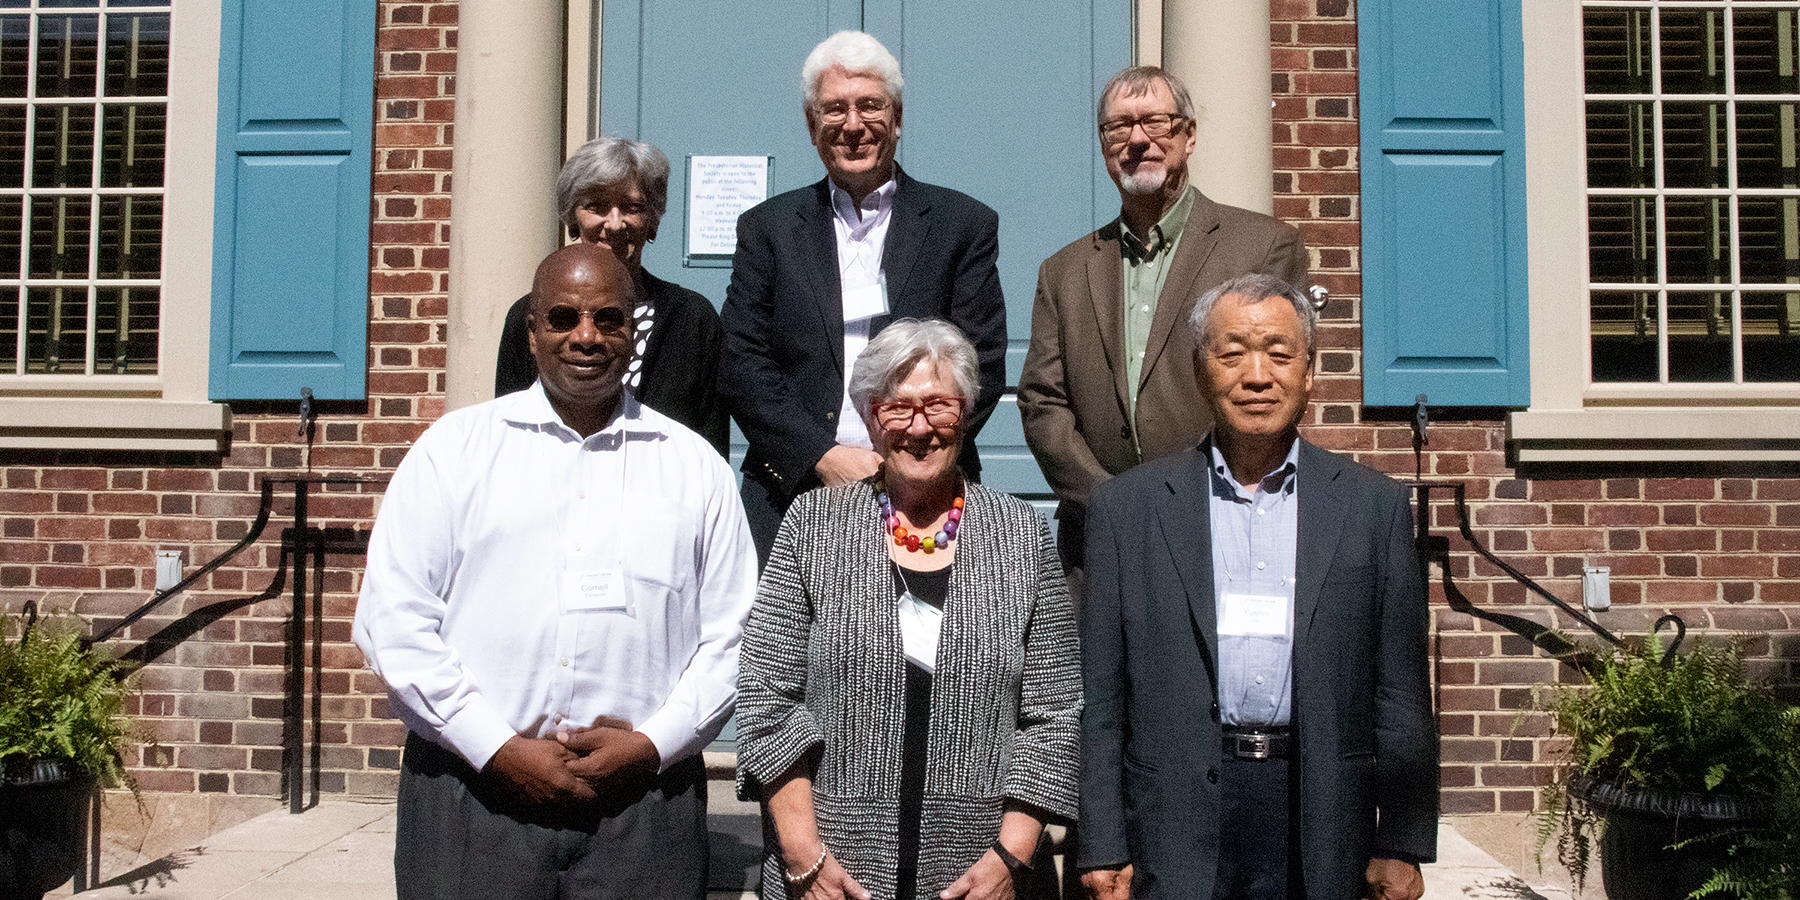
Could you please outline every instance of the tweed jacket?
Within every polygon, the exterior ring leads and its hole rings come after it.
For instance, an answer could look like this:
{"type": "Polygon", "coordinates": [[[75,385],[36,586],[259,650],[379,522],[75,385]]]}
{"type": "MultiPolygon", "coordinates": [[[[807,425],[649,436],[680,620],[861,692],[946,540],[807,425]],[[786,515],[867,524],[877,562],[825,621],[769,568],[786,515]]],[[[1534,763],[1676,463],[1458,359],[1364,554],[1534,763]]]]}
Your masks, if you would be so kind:
{"type": "Polygon", "coordinates": [[[1266,272],[1305,289],[1308,281],[1307,251],[1297,230],[1267,216],[1219,203],[1196,191],[1193,207],[1169,265],[1169,274],[1158,300],[1145,351],[1135,414],[1130,410],[1124,343],[1122,224],[1118,219],[1064,247],[1041,264],[1032,315],[1031,337],[1017,392],[1026,440],[1061,503],[1057,516],[1064,521],[1082,516],[1093,486],[1142,462],[1193,449],[1211,428],[1211,418],[1196,388],[1195,346],[1187,320],[1200,294],[1237,276],[1266,272]]]}
{"type": "MultiPolygon", "coordinates": [[[[896,888],[905,680],[893,577],[873,486],[865,482],[802,494],[783,520],[746,629],[740,657],[738,712],[738,793],[743,799],[764,799],[762,789],[817,746],[823,746],[813,781],[813,800],[821,837],[849,872],[877,898],[892,898],[896,888]]],[[[916,896],[933,898],[978,860],[998,835],[1006,799],[1023,801],[1059,817],[1074,819],[1078,803],[1079,655],[1071,605],[1047,528],[1034,509],[1014,498],[970,481],[948,590],[932,692],[916,896]]],[[[778,842],[766,839],[762,895],[769,900],[786,898],[778,842]]]]}

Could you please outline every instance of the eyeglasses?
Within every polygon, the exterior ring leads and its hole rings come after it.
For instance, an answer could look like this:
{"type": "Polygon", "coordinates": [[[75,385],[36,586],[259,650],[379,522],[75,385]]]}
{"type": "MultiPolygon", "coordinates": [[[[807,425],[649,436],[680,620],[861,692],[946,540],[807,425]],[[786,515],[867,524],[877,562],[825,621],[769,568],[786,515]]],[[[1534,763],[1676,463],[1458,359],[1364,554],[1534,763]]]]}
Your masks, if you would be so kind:
{"type": "MultiPolygon", "coordinates": [[[[834,127],[844,124],[847,120],[851,104],[839,101],[815,106],[816,114],[821,124],[834,127]]],[[[854,108],[861,119],[868,120],[881,117],[890,105],[886,98],[878,97],[865,97],[857,99],[854,103],[854,108]]]]}
{"type": "Polygon", "coordinates": [[[1150,139],[1160,139],[1180,130],[1188,119],[1177,114],[1152,114],[1134,119],[1118,119],[1103,123],[1099,129],[1104,142],[1115,144],[1127,141],[1134,127],[1141,127],[1150,139]]]}
{"type": "Polygon", "coordinates": [[[569,305],[555,305],[544,313],[543,320],[547,328],[553,333],[567,333],[577,328],[584,316],[591,319],[594,329],[604,335],[615,336],[626,334],[627,329],[627,316],[623,308],[611,306],[585,311],[569,305]]]}
{"type": "Polygon", "coordinates": [[[961,397],[931,397],[917,403],[906,401],[878,401],[871,404],[876,423],[887,430],[900,430],[910,427],[916,415],[922,414],[928,424],[934,427],[947,427],[956,425],[962,416],[965,400],[961,397]]]}

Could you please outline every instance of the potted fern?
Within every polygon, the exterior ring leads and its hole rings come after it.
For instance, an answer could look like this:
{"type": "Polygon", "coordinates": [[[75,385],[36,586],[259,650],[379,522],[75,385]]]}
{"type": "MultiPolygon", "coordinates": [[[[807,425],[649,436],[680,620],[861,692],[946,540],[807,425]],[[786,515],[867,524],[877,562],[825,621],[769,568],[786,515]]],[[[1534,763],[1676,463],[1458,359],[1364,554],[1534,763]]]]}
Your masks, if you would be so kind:
{"type": "Polygon", "coordinates": [[[130,739],[125,704],[128,688],[122,682],[119,664],[107,652],[85,645],[75,620],[61,617],[40,622],[29,604],[27,614],[6,623],[5,634],[0,634],[0,898],[36,897],[62,884],[76,873],[81,858],[84,808],[97,785],[132,784],[123,766],[122,753],[130,739]]]}
{"type": "Polygon", "coordinates": [[[1627,651],[1593,653],[1586,685],[1559,685],[1549,693],[1547,706],[1556,733],[1570,741],[1538,813],[1539,852],[1554,836],[1557,855],[1579,886],[1585,878],[1594,846],[1599,843],[1602,878],[1609,900],[1669,900],[1710,895],[1765,900],[1796,897],[1794,880],[1800,869],[1800,709],[1783,704],[1771,688],[1746,678],[1741,643],[1700,641],[1686,654],[1666,653],[1654,633],[1627,651]]]}

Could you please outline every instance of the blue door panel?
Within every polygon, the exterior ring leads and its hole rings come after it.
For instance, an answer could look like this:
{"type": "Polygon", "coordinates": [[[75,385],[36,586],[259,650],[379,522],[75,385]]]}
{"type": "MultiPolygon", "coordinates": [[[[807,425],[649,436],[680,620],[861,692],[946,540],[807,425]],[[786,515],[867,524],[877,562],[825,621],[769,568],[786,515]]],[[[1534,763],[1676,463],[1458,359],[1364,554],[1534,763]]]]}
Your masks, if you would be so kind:
{"type": "Polygon", "coordinates": [[[222,9],[209,393],[214,399],[297,399],[303,386],[320,399],[358,399],[364,396],[367,350],[369,221],[376,9],[372,0],[315,0],[266,4],[231,0],[222,9]]]}
{"type": "Polygon", "coordinates": [[[1359,8],[1359,70],[1361,107],[1364,402],[1371,405],[1411,405],[1418,394],[1427,394],[1434,405],[1524,406],[1530,403],[1523,106],[1523,44],[1520,0],[1366,0],[1359,8]]]}

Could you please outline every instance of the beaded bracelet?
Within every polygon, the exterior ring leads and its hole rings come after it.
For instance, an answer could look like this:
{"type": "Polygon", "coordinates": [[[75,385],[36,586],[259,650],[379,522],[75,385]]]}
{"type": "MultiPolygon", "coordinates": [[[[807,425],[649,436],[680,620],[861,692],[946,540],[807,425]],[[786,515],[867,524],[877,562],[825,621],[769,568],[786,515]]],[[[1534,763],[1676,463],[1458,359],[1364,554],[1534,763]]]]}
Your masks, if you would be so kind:
{"type": "Polygon", "coordinates": [[[827,849],[822,845],[821,853],[814,865],[805,872],[799,875],[790,874],[784,871],[783,876],[789,885],[798,885],[808,882],[820,872],[827,856],[827,849]]]}
{"type": "Polygon", "coordinates": [[[1004,847],[1004,846],[997,838],[991,847],[1012,875],[1017,876],[1033,872],[1033,867],[1030,863],[1020,860],[1004,847]]]}

